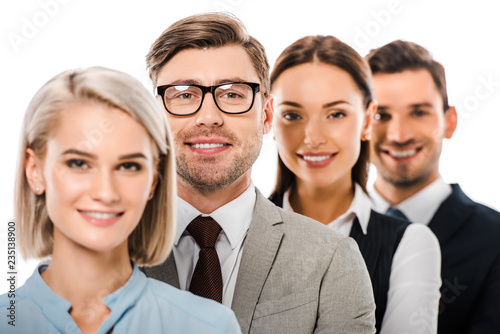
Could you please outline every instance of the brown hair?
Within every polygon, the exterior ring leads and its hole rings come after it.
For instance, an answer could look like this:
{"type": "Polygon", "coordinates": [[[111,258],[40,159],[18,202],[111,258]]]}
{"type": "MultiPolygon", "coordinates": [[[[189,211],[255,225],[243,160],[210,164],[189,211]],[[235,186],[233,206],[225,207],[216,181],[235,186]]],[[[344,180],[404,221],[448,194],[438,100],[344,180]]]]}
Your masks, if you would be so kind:
{"type": "Polygon", "coordinates": [[[56,124],[62,110],[72,105],[80,103],[98,103],[114,108],[120,109],[132,117],[146,129],[156,147],[157,172],[156,176],[158,180],[153,197],[147,204],[140,221],[128,239],[129,254],[132,260],[141,265],[153,265],[161,263],[166,259],[172,247],[175,230],[176,177],[172,139],[165,114],[154,98],[138,80],[122,72],[100,67],[87,68],[89,69],[68,70],[58,75],[42,86],[32,99],[26,111],[22,130],[15,190],[15,220],[19,227],[20,250],[25,258],[39,258],[52,255],[53,246],[53,224],[46,210],[45,195],[37,195],[31,189],[25,174],[26,149],[30,147],[41,161],[45,158],[47,141],[56,124]]]}
{"type": "Polygon", "coordinates": [[[245,27],[242,22],[232,15],[223,13],[209,13],[207,14],[194,15],[183,19],[173,24],[160,35],[151,47],[149,52],[146,57],[147,66],[149,74],[154,86],[156,87],[159,73],[165,64],[180,51],[188,49],[216,48],[228,45],[237,45],[243,47],[250,57],[255,69],[264,88],[264,94],[267,95],[270,89],[269,76],[269,66],[263,45],[253,37],[248,34],[245,27]]]}
{"type": "MultiPolygon", "coordinates": [[[[295,66],[306,63],[319,62],[337,67],[347,72],[353,79],[359,88],[362,95],[365,108],[367,108],[373,99],[373,91],[369,66],[363,58],[352,48],[338,39],[332,36],[308,36],[298,40],[289,46],[281,53],[276,62],[273,70],[271,74],[271,86],[284,71],[295,66]]],[[[366,193],[366,185],[368,176],[369,158],[369,143],[362,140],[360,154],[357,161],[353,167],[351,173],[352,181],[358,183],[366,193]]],[[[288,188],[295,185],[296,177],[285,165],[278,154],[278,169],[276,186],[270,198],[275,201],[281,199],[288,188]]]]}
{"type": "Polygon", "coordinates": [[[426,69],[431,75],[435,84],[439,91],[443,101],[443,110],[446,111],[449,109],[448,98],[446,86],[445,71],[442,65],[434,60],[430,52],[421,46],[415,43],[401,40],[397,40],[378,48],[370,51],[366,58],[373,74],[385,73],[389,74],[402,72],[406,70],[411,70],[426,69]]]}

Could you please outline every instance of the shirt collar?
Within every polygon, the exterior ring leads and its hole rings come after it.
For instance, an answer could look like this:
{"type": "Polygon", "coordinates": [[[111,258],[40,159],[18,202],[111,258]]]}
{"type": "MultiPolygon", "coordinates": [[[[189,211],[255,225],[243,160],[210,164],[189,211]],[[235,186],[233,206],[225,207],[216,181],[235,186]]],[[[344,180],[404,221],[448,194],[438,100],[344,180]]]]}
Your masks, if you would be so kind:
{"type": "Polygon", "coordinates": [[[41,309],[45,316],[56,328],[62,332],[77,332],[78,327],[72,318],[69,313],[72,304],[52,291],[52,290],[45,282],[41,276],[41,274],[48,266],[47,264],[43,264],[36,268],[32,276],[26,281],[24,286],[27,292],[27,294],[33,302],[36,305],[41,309]]]}
{"type": "Polygon", "coordinates": [[[352,222],[354,216],[358,218],[363,234],[367,235],[367,229],[370,217],[371,211],[371,201],[369,197],[363,190],[359,184],[354,183],[355,187],[355,191],[353,200],[348,210],[334,221],[329,224],[333,224],[347,222],[352,222]]]}
{"type": "MultiPolygon", "coordinates": [[[[354,197],[348,210],[336,219],[328,224],[329,226],[332,225],[340,225],[344,223],[348,223],[353,221],[356,216],[360,224],[362,230],[365,235],[367,234],[367,227],[369,222],[371,211],[371,202],[369,197],[363,190],[359,184],[354,183],[355,187],[354,192],[354,197]]],[[[289,196],[290,188],[284,193],[283,200],[283,209],[293,211],[289,201],[289,196]]]]}
{"type": "Polygon", "coordinates": [[[250,225],[253,216],[253,212],[256,200],[256,194],[255,187],[252,181],[249,186],[240,196],[209,214],[203,214],[189,203],[178,197],[177,206],[177,229],[173,245],[177,245],[186,228],[191,221],[199,215],[210,216],[219,224],[229,240],[232,249],[238,246],[246,234],[250,225]]]}
{"type": "MultiPolygon", "coordinates": [[[[80,333],[78,327],[70,315],[69,311],[71,307],[71,303],[55,293],[52,290],[45,282],[40,274],[49,266],[46,264],[42,264],[36,269],[34,273],[26,282],[24,286],[27,290],[28,294],[33,301],[43,312],[49,321],[58,329],[62,332],[80,333]]],[[[104,298],[105,303],[111,311],[110,315],[106,319],[99,327],[98,333],[106,333],[122,318],[123,314],[135,305],[136,301],[140,298],[147,283],[147,279],[144,273],[139,270],[136,264],[132,262],[133,271],[131,276],[125,285],[104,298]]]]}
{"type": "MultiPolygon", "coordinates": [[[[445,182],[443,178],[440,175],[436,180],[409,198],[396,205],[392,205],[407,216],[410,222],[417,223],[428,224],[442,203],[452,192],[451,186],[445,182]]],[[[385,213],[391,205],[374,187],[371,187],[370,193],[376,210],[382,213],[385,213]]]]}
{"type": "Polygon", "coordinates": [[[147,278],[143,272],[139,270],[138,266],[132,262],[133,267],[133,271],[131,276],[125,285],[104,298],[105,303],[111,311],[110,315],[106,319],[101,325],[99,330],[103,329],[106,334],[120,319],[129,309],[135,305],[142,295],[147,283],[147,278]]]}

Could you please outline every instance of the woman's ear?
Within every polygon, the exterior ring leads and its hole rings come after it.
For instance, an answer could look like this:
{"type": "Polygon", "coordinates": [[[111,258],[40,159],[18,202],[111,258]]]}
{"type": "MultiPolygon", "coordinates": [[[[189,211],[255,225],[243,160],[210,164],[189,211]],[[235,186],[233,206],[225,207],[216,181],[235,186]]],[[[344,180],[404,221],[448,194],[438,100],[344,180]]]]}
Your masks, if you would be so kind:
{"type": "Polygon", "coordinates": [[[27,148],[26,150],[25,169],[25,173],[29,184],[31,189],[36,195],[40,195],[44,193],[45,189],[45,183],[43,178],[42,165],[41,160],[37,157],[35,153],[31,148],[27,148]]]}
{"type": "Polygon", "coordinates": [[[150,193],[148,199],[149,200],[151,200],[153,198],[156,188],[159,179],[158,172],[156,172],[153,181],[150,191],[150,193]]]}
{"type": "Polygon", "coordinates": [[[376,101],[372,100],[369,104],[365,112],[364,118],[363,121],[363,125],[361,135],[361,140],[363,141],[367,141],[371,140],[372,126],[373,122],[373,118],[376,112],[378,105],[376,101]]]}
{"type": "Polygon", "coordinates": [[[160,180],[161,176],[160,176],[165,164],[167,163],[168,154],[171,154],[171,150],[169,148],[167,155],[160,155],[157,163],[152,184],[150,188],[150,193],[148,199],[148,201],[152,199],[156,190],[156,188],[160,180]]]}

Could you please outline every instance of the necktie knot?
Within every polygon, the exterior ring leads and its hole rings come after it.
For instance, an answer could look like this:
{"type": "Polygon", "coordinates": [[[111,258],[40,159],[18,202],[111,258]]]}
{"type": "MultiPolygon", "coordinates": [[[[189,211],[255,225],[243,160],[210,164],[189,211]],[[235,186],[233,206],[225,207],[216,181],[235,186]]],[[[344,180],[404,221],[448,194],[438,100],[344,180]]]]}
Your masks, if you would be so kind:
{"type": "Polygon", "coordinates": [[[408,221],[408,219],[404,213],[395,207],[390,207],[385,214],[389,216],[390,216],[401,219],[407,221],[408,221]]]}
{"type": "Polygon", "coordinates": [[[201,248],[214,248],[218,237],[222,229],[218,223],[214,219],[209,216],[208,217],[204,217],[200,215],[194,219],[187,227],[187,230],[192,236],[200,247],[201,248]]]}

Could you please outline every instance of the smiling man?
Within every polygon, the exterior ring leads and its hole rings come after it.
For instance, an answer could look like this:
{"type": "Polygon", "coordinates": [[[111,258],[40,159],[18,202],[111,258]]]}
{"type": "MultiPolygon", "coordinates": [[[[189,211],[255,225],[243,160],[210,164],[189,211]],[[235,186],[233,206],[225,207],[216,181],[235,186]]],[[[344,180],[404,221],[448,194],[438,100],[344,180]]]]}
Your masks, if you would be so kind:
{"type": "Polygon", "coordinates": [[[457,184],[447,185],[439,173],[439,161],[443,140],[451,138],[457,126],[457,114],[455,108],[448,105],[444,67],[434,60],[428,51],[413,42],[396,41],[370,52],[367,58],[373,73],[374,93],[379,105],[374,121],[371,148],[372,163],[377,167],[377,176],[371,194],[377,211],[402,214],[412,222],[427,224],[439,239],[442,253],[442,282],[438,324],[438,333],[496,333],[500,327],[500,258],[500,213],[474,202],[464,194],[457,184]]]}
{"type": "Polygon", "coordinates": [[[237,316],[243,333],[375,333],[373,294],[367,270],[358,248],[354,241],[328,229],[320,223],[276,207],[257,190],[251,180],[251,168],[260,153],[263,135],[270,131],[273,117],[272,97],[269,93],[269,67],[263,46],[247,33],[243,25],[232,16],[221,14],[205,14],[189,17],[173,24],[154,43],[147,57],[148,68],[160,102],[165,109],[174,138],[177,161],[178,193],[177,231],[174,241],[173,255],[162,265],[144,270],[148,275],[199,295],[216,300],[232,308],[237,316]]]}

